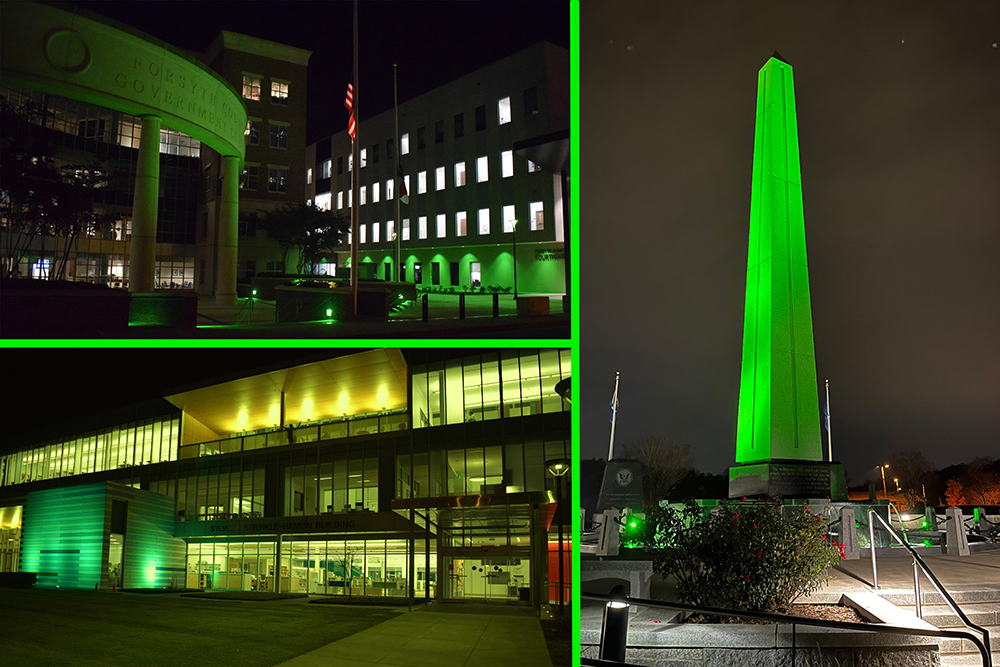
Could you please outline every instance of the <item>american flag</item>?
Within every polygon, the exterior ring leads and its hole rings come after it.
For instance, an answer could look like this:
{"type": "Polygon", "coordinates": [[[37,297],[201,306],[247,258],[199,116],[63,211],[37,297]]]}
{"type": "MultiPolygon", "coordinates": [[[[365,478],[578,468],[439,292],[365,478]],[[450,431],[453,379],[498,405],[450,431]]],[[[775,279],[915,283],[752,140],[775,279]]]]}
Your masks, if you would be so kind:
{"type": "Polygon", "coordinates": [[[355,120],[355,116],[353,106],[353,85],[349,83],[345,103],[345,107],[349,110],[350,114],[348,128],[348,132],[354,142],[356,129],[355,120]]]}

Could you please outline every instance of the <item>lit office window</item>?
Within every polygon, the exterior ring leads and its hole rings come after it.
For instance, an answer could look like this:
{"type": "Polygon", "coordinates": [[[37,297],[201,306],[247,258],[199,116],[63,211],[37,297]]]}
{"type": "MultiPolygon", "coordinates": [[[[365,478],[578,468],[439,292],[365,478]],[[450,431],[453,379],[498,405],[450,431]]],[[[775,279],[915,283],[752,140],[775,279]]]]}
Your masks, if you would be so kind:
{"type": "Polygon", "coordinates": [[[310,167],[311,168],[307,168],[307,184],[312,184],[313,174],[313,169],[310,167]]]}
{"type": "Polygon", "coordinates": [[[479,232],[480,235],[488,235],[490,232],[490,213],[488,208],[478,210],[479,232]]]}
{"type": "Polygon", "coordinates": [[[418,181],[417,194],[422,194],[426,193],[427,181],[427,175],[426,171],[418,172],[418,181]]]}
{"type": "Polygon", "coordinates": [[[410,240],[410,219],[404,218],[402,221],[402,239],[400,240],[406,241],[410,240]]]}
{"type": "Polygon", "coordinates": [[[543,202],[534,202],[529,204],[530,222],[530,227],[531,231],[539,231],[544,229],[543,202]]]}
{"type": "Polygon", "coordinates": [[[503,215],[503,229],[504,233],[510,233],[514,231],[516,220],[515,207],[513,204],[508,206],[504,206],[502,211],[503,215]]]}
{"type": "Polygon", "coordinates": [[[327,211],[331,209],[332,199],[331,193],[316,194],[315,201],[316,207],[322,210],[327,211]]]}
{"type": "Polygon", "coordinates": [[[348,172],[351,172],[353,169],[353,154],[352,154],[348,156],[348,172]]]}
{"type": "Polygon", "coordinates": [[[283,167],[269,167],[268,172],[268,191],[282,193],[286,192],[286,185],[288,177],[288,169],[283,167]]]}
{"type": "Polygon", "coordinates": [[[410,193],[411,192],[410,187],[410,179],[409,175],[404,175],[403,180],[405,188],[405,192],[404,194],[410,193]]]}
{"type": "Polygon", "coordinates": [[[367,165],[367,149],[360,149],[360,167],[364,169],[367,165]]]}
{"type": "Polygon", "coordinates": [[[511,111],[510,98],[506,97],[499,100],[498,105],[498,114],[499,124],[502,125],[511,122],[511,111]]]}
{"type": "Polygon", "coordinates": [[[255,146],[259,144],[260,127],[261,119],[249,118],[246,133],[247,145],[255,146]]]}
{"type": "Polygon", "coordinates": [[[405,155],[409,154],[409,137],[408,133],[404,133],[401,138],[400,147],[401,145],[401,155],[405,155]]]}
{"type": "Polygon", "coordinates": [[[288,106],[289,83],[283,82],[272,80],[271,87],[271,103],[277,105],[288,106]]]}
{"type": "Polygon", "coordinates": [[[269,126],[270,148],[287,149],[289,128],[288,124],[269,121],[269,126]]]}
{"type": "Polygon", "coordinates": [[[359,244],[363,244],[366,243],[366,235],[367,225],[361,224],[359,227],[359,244]]]}
{"type": "Polygon", "coordinates": [[[254,100],[259,101],[261,92],[261,78],[256,75],[252,75],[244,73],[243,76],[243,88],[242,95],[244,99],[254,100]]]}
{"type": "Polygon", "coordinates": [[[337,196],[337,210],[339,210],[343,209],[343,191],[338,191],[337,196]]]}
{"type": "Polygon", "coordinates": [[[512,151],[503,151],[501,154],[501,162],[502,178],[508,178],[514,176],[514,164],[512,151]]]}
{"type": "Polygon", "coordinates": [[[464,186],[466,182],[466,167],[464,161],[455,164],[455,181],[456,187],[464,186]]]}
{"type": "Polygon", "coordinates": [[[435,172],[435,178],[436,190],[439,191],[443,190],[445,187],[445,167],[438,167],[435,172]]]}
{"type": "Polygon", "coordinates": [[[446,214],[438,214],[436,217],[436,236],[439,238],[444,238],[446,235],[446,214]]]}
{"type": "Polygon", "coordinates": [[[528,160],[527,164],[528,170],[527,168],[528,173],[536,172],[537,171],[541,171],[541,167],[532,161],[528,160]]]}
{"type": "Polygon", "coordinates": [[[359,189],[359,205],[366,205],[367,195],[367,186],[361,186],[359,189]]]}
{"type": "Polygon", "coordinates": [[[391,242],[395,240],[395,228],[393,219],[386,222],[386,241],[391,242]]]}
{"type": "Polygon", "coordinates": [[[420,216],[418,219],[418,239],[427,239],[427,216],[420,216]]]}
{"type": "Polygon", "coordinates": [[[484,182],[488,181],[488,159],[485,155],[481,157],[477,158],[477,182],[484,182]]]}
{"type": "Polygon", "coordinates": [[[351,190],[352,191],[348,191],[348,208],[351,208],[353,205],[353,191],[351,190]]]}
{"type": "Polygon", "coordinates": [[[466,211],[456,212],[456,217],[455,221],[456,227],[456,236],[463,237],[467,235],[467,215],[466,211]]]}
{"type": "Polygon", "coordinates": [[[388,201],[394,198],[394,179],[389,179],[385,181],[385,186],[386,200],[388,201]]]}
{"type": "Polygon", "coordinates": [[[375,181],[372,185],[372,202],[377,204],[380,200],[380,183],[375,181]]]}
{"type": "Polygon", "coordinates": [[[372,242],[377,244],[380,240],[380,223],[374,222],[372,225],[372,242]]]}
{"type": "Polygon", "coordinates": [[[330,158],[322,163],[321,174],[321,178],[326,179],[331,177],[331,168],[332,164],[330,158]]]}

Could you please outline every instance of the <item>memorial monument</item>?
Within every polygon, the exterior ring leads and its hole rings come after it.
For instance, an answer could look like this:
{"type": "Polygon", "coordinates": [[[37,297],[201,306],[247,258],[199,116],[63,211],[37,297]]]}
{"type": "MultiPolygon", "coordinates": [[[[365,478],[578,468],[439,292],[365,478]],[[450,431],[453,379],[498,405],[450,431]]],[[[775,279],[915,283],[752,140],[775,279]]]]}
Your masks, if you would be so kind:
{"type": "Polygon", "coordinates": [[[792,67],[776,51],[759,72],[753,166],[744,332],[737,435],[736,466],[729,469],[729,498],[770,496],[846,499],[846,482],[841,464],[823,460],[817,381],[809,287],[792,67]]]}

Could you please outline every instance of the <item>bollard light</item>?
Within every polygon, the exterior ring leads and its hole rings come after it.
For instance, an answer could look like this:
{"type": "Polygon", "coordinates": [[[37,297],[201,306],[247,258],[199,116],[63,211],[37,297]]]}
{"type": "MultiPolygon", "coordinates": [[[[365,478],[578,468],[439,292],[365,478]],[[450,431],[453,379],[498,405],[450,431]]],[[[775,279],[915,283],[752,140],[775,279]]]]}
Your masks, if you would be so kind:
{"type": "MultiPolygon", "coordinates": [[[[630,605],[625,601],[611,600],[606,603],[603,614],[602,630],[599,649],[599,659],[614,662],[625,662],[630,605]]],[[[612,596],[625,596],[625,590],[623,586],[619,585],[610,591],[612,596]]]]}

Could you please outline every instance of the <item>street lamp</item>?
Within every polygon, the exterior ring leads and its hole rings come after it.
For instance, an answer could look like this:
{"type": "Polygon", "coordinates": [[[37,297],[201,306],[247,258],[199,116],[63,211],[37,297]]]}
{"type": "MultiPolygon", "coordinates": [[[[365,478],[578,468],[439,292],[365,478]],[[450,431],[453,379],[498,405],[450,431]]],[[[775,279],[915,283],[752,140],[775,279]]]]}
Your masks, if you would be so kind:
{"type": "Polygon", "coordinates": [[[565,596],[564,589],[564,553],[563,518],[564,514],[563,491],[565,475],[569,472],[571,463],[570,459],[553,459],[545,462],[547,470],[557,478],[557,509],[558,531],[559,585],[559,605],[560,615],[564,614],[564,600],[565,596]]]}
{"type": "Polygon", "coordinates": [[[894,484],[895,482],[897,492],[901,491],[900,490],[899,482],[898,478],[894,478],[894,484]]]}
{"type": "Polygon", "coordinates": [[[889,464],[885,464],[878,466],[880,468],[883,482],[883,488],[884,494],[888,495],[887,494],[886,481],[884,471],[885,473],[885,468],[889,468],[889,464]]]}

